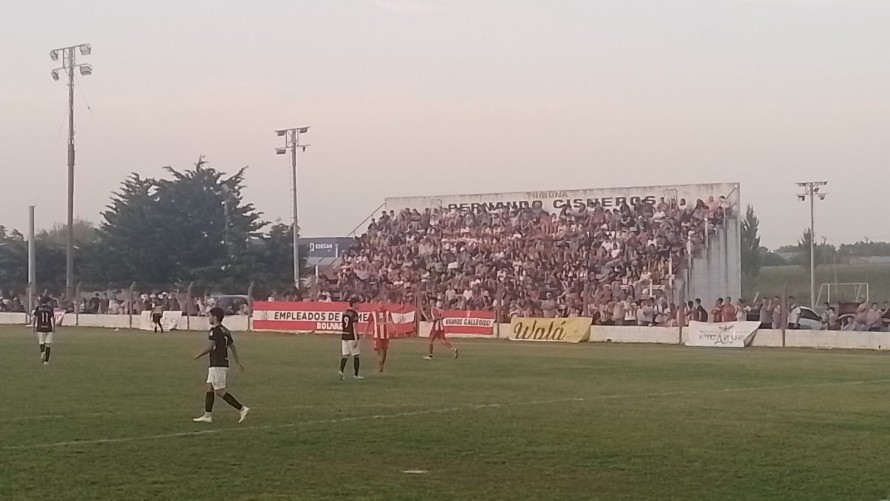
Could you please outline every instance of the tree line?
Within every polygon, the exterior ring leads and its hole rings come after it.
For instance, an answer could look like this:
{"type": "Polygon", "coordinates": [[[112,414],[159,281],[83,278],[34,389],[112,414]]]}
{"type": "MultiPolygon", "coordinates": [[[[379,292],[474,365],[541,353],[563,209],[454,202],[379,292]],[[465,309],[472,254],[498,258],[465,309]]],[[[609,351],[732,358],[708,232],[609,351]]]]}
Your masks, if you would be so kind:
{"type": "MultiPolygon", "coordinates": [[[[246,167],[230,176],[208,165],[203,156],[194,165],[184,170],[165,167],[168,178],[145,178],[136,173],[130,174],[113,194],[97,226],[79,219],[74,225],[75,275],[85,289],[126,288],[134,281],[142,288],[185,287],[192,282],[201,287],[212,287],[216,292],[244,293],[248,283],[255,282],[263,288],[283,290],[292,286],[293,233],[290,225],[265,221],[255,207],[242,199],[246,167]]],[[[35,234],[38,290],[63,291],[65,278],[66,232],[63,225],[35,234]]],[[[27,286],[27,241],[21,232],[0,226],[0,288],[21,291],[27,286]]]]}
{"type": "MultiPolygon", "coordinates": [[[[789,265],[800,265],[808,270],[810,266],[812,236],[808,228],[804,230],[802,235],[796,244],[782,246],[773,251],[760,245],[759,228],[759,219],[756,215],[753,206],[748,205],[745,216],[741,223],[741,264],[743,275],[747,278],[756,277],[762,267],[789,265]]],[[[866,239],[855,243],[837,246],[824,242],[816,242],[813,254],[816,267],[837,262],[849,262],[851,258],[883,257],[890,256],[890,242],[874,242],[866,239]]]]}

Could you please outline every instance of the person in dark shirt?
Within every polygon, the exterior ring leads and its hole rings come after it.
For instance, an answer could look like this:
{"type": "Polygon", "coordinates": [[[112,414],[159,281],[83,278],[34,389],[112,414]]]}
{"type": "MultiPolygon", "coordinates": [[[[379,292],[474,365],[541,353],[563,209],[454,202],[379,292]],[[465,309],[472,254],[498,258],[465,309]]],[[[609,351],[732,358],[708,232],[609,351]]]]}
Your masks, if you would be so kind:
{"type": "Polygon", "coordinates": [[[357,298],[350,298],[349,303],[349,308],[342,314],[341,353],[340,367],[339,376],[341,381],[345,379],[344,372],[350,354],[353,359],[355,379],[364,379],[359,375],[360,363],[359,338],[356,328],[359,321],[359,315],[355,309],[359,302],[357,298]]]}
{"type": "Polygon", "coordinates": [[[32,313],[32,322],[34,330],[37,333],[40,351],[40,359],[45,366],[49,364],[52,341],[55,328],[54,310],[50,305],[50,299],[47,297],[42,297],[39,304],[32,313]]]}
{"type": "Polygon", "coordinates": [[[153,326],[153,332],[157,333],[159,329],[162,334],[164,333],[164,329],[162,323],[163,315],[165,308],[164,303],[160,297],[153,302],[152,307],[151,314],[151,318],[153,326]]]}
{"type": "Polygon", "coordinates": [[[209,322],[211,326],[208,337],[209,341],[207,346],[195,356],[196,360],[209,355],[210,366],[208,371],[207,386],[205,397],[205,412],[203,416],[193,419],[194,422],[212,423],[212,412],[215,395],[219,395],[224,401],[240,412],[239,423],[243,422],[248,414],[250,409],[237,401],[234,396],[227,392],[226,387],[227,372],[229,367],[229,350],[240,368],[244,372],[244,367],[241,363],[230,331],[222,325],[224,312],[220,307],[215,307],[210,310],[209,322]]]}

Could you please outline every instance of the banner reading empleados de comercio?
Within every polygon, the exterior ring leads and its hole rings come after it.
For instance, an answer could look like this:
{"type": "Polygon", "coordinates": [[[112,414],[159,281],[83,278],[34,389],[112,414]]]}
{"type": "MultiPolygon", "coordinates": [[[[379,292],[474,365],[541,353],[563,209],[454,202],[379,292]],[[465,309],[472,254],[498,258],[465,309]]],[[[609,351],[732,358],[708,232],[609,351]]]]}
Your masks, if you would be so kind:
{"type": "Polygon", "coordinates": [[[515,341],[553,342],[572,343],[578,343],[587,341],[589,337],[589,330],[592,322],[591,318],[574,317],[570,318],[512,318],[509,339],[515,341]]]}
{"type": "Polygon", "coordinates": [[[750,345],[760,325],[760,322],[734,322],[708,323],[692,321],[686,331],[687,338],[685,344],[686,346],[742,348],[750,345]]]}

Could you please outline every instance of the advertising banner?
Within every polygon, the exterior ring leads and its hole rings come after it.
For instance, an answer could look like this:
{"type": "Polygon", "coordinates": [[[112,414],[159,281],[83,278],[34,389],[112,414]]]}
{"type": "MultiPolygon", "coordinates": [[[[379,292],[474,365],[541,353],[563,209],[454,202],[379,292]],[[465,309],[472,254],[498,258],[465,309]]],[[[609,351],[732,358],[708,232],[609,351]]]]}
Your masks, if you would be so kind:
{"type": "MultiPolygon", "coordinates": [[[[253,330],[260,330],[308,333],[340,333],[342,328],[342,314],[348,307],[348,303],[338,302],[255,302],[252,316],[253,330]]],[[[395,304],[385,304],[387,311],[391,313],[393,323],[389,326],[392,337],[408,337],[416,335],[415,312],[414,307],[395,304]]],[[[364,334],[367,328],[369,315],[378,306],[374,304],[361,304],[358,310],[360,319],[357,329],[360,334],[364,334]]]]}
{"type": "Polygon", "coordinates": [[[66,315],[66,308],[54,308],[54,321],[56,326],[62,326],[66,315]]]}
{"type": "Polygon", "coordinates": [[[493,336],[495,332],[495,313],[492,311],[448,310],[443,313],[442,323],[446,334],[465,335],[493,336]]]}
{"type": "Polygon", "coordinates": [[[336,258],[350,249],[354,242],[354,239],[343,237],[331,237],[329,238],[300,238],[299,243],[302,252],[306,252],[308,258],[336,258]]]}
{"type": "Polygon", "coordinates": [[[580,343],[588,340],[590,327],[593,319],[584,317],[573,317],[571,318],[512,318],[509,339],[513,341],[580,343]]]}
{"type": "Polygon", "coordinates": [[[709,323],[692,321],[686,329],[686,346],[737,348],[749,346],[760,326],[760,322],[733,322],[709,323]]]}

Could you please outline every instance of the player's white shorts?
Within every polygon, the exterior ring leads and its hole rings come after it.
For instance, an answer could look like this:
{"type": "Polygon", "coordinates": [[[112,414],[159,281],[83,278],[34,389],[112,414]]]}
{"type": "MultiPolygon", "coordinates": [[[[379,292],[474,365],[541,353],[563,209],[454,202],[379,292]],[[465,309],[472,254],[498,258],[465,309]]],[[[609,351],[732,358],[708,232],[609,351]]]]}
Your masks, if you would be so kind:
{"type": "Polygon", "coordinates": [[[39,344],[52,344],[53,340],[53,332],[37,332],[39,344]]]}
{"type": "Polygon", "coordinates": [[[360,356],[359,341],[357,340],[341,340],[341,353],[343,357],[352,356],[360,356]]]}
{"type": "Polygon", "coordinates": [[[221,390],[226,388],[227,376],[228,367],[210,367],[208,371],[207,383],[212,385],[213,390],[221,390]]]}

